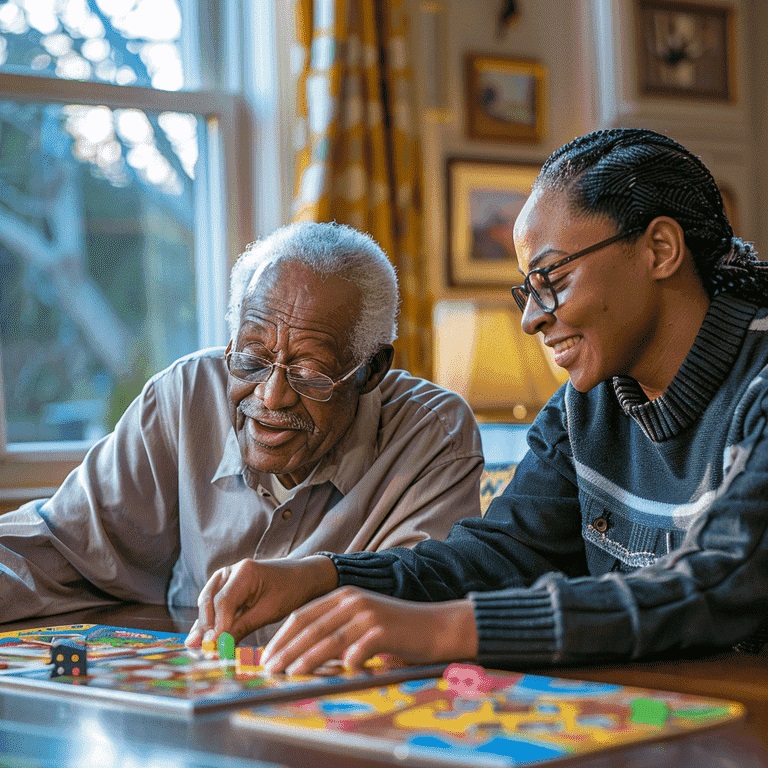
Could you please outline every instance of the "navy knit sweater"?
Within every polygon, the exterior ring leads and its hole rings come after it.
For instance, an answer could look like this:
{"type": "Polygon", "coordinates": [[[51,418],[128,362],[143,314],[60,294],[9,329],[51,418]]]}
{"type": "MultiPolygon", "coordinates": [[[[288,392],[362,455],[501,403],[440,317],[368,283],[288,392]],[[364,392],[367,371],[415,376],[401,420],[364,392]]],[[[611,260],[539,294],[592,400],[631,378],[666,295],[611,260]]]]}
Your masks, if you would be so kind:
{"type": "Polygon", "coordinates": [[[481,659],[513,664],[582,663],[635,658],[693,647],[725,648],[753,637],[768,616],[768,311],[724,294],[713,300],[696,340],[674,380],[662,397],[649,402],[636,382],[621,376],[580,394],[568,382],[552,398],[529,430],[529,450],[504,493],[493,501],[485,517],[457,522],[445,542],[425,541],[414,548],[333,556],[342,585],[354,585],[413,600],[438,601],[470,596],[474,604],[481,659]]]}

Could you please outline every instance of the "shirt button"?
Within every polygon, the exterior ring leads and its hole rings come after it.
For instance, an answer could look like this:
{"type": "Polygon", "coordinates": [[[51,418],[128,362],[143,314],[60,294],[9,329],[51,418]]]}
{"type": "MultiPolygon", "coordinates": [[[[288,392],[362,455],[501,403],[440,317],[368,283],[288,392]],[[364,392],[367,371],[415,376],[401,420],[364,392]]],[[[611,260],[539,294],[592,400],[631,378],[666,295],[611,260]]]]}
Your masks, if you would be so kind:
{"type": "Polygon", "coordinates": [[[286,508],[282,513],[282,518],[287,521],[291,518],[292,514],[292,510],[288,508],[286,508]]]}
{"type": "Polygon", "coordinates": [[[608,521],[605,517],[601,516],[594,519],[592,525],[595,530],[600,533],[604,533],[608,527],[608,521]]]}

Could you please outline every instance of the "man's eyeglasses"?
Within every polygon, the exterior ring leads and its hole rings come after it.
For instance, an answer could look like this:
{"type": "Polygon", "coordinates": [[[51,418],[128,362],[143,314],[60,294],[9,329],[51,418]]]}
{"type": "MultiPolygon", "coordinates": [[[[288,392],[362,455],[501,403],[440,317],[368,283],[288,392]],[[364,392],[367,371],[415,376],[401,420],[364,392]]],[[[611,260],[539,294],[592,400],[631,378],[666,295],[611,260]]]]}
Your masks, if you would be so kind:
{"type": "Polygon", "coordinates": [[[559,305],[558,296],[550,280],[549,276],[552,271],[573,261],[583,256],[593,253],[621,240],[628,239],[642,231],[642,229],[636,229],[629,232],[615,235],[563,258],[547,266],[531,270],[525,277],[523,284],[512,287],[511,292],[518,307],[524,312],[526,307],[529,296],[533,296],[534,300],[545,312],[552,313],[556,311],[559,305]]]}
{"type": "Polygon", "coordinates": [[[300,395],[319,402],[326,402],[330,400],[336,387],[354,375],[367,361],[360,364],[337,380],[332,379],[326,375],[302,366],[280,364],[248,353],[232,351],[226,354],[227,367],[232,376],[242,381],[254,384],[264,383],[269,379],[275,367],[285,369],[287,380],[292,389],[300,395]]]}

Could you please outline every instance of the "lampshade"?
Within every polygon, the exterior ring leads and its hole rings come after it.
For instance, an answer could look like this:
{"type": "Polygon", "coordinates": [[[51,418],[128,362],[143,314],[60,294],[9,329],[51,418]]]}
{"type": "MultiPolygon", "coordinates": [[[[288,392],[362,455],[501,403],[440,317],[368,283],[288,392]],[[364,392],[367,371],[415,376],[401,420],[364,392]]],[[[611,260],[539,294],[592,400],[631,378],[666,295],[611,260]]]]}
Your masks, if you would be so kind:
{"type": "Polygon", "coordinates": [[[436,305],[434,313],[435,379],[437,383],[462,395],[479,418],[498,421],[530,422],[553,393],[567,378],[566,372],[555,365],[549,352],[536,337],[530,336],[521,329],[519,312],[511,306],[491,303],[441,301],[436,305]]]}

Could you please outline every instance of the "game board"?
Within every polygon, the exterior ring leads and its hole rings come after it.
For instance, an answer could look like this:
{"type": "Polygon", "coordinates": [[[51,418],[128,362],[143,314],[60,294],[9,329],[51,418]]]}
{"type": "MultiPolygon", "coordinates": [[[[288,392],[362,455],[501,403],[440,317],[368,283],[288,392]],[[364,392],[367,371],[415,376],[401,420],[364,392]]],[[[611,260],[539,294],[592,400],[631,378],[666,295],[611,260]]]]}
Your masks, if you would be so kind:
{"type": "Polygon", "coordinates": [[[14,688],[103,698],[134,705],[158,707],[182,714],[258,701],[282,700],[439,674],[443,667],[397,667],[381,661],[370,665],[365,672],[354,673],[343,669],[340,664],[330,665],[318,674],[300,676],[270,675],[256,664],[247,666],[190,650],[184,646],[185,635],[91,624],[76,624],[22,630],[0,634],[0,668],[0,688],[14,688]],[[87,656],[87,674],[81,677],[65,676],[51,679],[50,643],[64,636],[86,644],[87,656]]]}
{"type": "Polygon", "coordinates": [[[600,683],[583,682],[533,675],[488,671],[472,665],[452,664],[441,678],[406,681],[398,684],[239,711],[231,716],[233,723],[307,743],[334,745],[367,757],[383,756],[416,765],[422,762],[475,767],[533,765],[574,755],[685,733],[742,717],[745,713],[742,704],[688,695],[600,683]]]}

